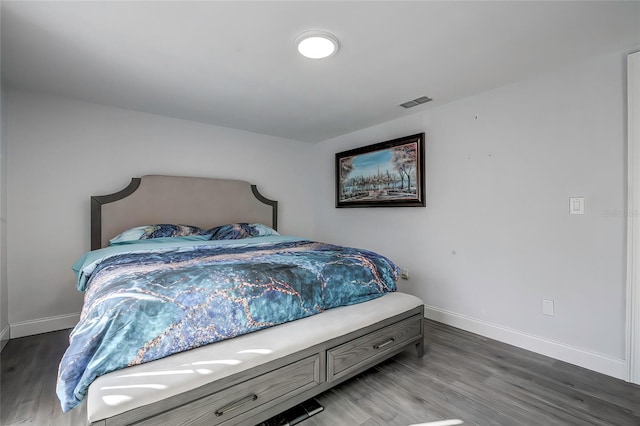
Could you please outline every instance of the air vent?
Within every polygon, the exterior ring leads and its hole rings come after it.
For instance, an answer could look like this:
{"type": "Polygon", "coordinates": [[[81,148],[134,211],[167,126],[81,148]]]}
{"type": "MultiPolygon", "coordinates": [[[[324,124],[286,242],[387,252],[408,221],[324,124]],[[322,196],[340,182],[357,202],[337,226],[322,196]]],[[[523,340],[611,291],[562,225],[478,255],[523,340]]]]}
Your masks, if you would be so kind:
{"type": "Polygon", "coordinates": [[[400,106],[408,109],[416,106],[422,104],[423,104],[433,100],[430,98],[426,96],[422,96],[413,100],[400,104],[400,106]]]}

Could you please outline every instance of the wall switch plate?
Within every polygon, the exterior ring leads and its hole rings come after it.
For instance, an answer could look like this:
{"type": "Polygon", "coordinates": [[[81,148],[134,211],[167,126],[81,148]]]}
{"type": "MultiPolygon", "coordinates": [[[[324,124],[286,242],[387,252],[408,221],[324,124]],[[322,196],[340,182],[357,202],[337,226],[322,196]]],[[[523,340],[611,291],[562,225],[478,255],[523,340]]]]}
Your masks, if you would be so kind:
{"type": "Polygon", "coordinates": [[[571,197],[570,200],[570,214],[584,214],[584,197],[571,197]]]}
{"type": "Polygon", "coordinates": [[[554,316],[554,301],[552,300],[543,299],[542,302],[542,313],[545,315],[554,316]]]}
{"type": "Polygon", "coordinates": [[[407,280],[409,279],[409,270],[407,269],[401,269],[401,278],[407,280]]]}

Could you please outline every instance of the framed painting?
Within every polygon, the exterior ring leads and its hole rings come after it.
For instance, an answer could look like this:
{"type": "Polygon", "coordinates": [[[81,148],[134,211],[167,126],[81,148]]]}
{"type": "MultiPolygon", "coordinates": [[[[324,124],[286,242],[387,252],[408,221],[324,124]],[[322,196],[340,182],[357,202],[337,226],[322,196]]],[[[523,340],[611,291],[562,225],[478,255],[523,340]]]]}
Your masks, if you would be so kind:
{"type": "Polygon", "coordinates": [[[425,177],[424,132],[384,142],[374,144],[342,152],[336,154],[336,207],[425,207],[425,177]]]}

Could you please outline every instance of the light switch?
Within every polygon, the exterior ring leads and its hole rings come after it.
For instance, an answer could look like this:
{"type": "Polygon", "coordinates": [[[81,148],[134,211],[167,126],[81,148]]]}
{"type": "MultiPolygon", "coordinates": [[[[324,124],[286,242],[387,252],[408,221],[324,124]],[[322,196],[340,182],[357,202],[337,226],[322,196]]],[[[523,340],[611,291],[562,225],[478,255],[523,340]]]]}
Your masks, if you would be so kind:
{"type": "Polygon", "coordinates": [[[571,198],[570,199],[570,214],[584,214],[584,197],[573,197],[571,198]]]}

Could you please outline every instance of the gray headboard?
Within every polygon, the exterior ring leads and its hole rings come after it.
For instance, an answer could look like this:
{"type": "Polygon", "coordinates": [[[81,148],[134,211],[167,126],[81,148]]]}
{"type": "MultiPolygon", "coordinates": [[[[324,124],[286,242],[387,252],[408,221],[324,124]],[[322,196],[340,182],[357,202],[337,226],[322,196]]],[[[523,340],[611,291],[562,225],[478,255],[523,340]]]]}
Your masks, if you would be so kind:
{"type": "Polygon", "coordinates": [[[107,195],[91,197],[91,250],[107,246],[109,240],[125,230],[137,226],[166,223],[198,226],[207,229],[215,226],[241,222],[266,224],[277,230],[277,202],[263,197],[258,191],[256,186],[243,181],[220,179],[151,175],[140,178],[133,178],[128,186],[119,192],[107,195]]]}

